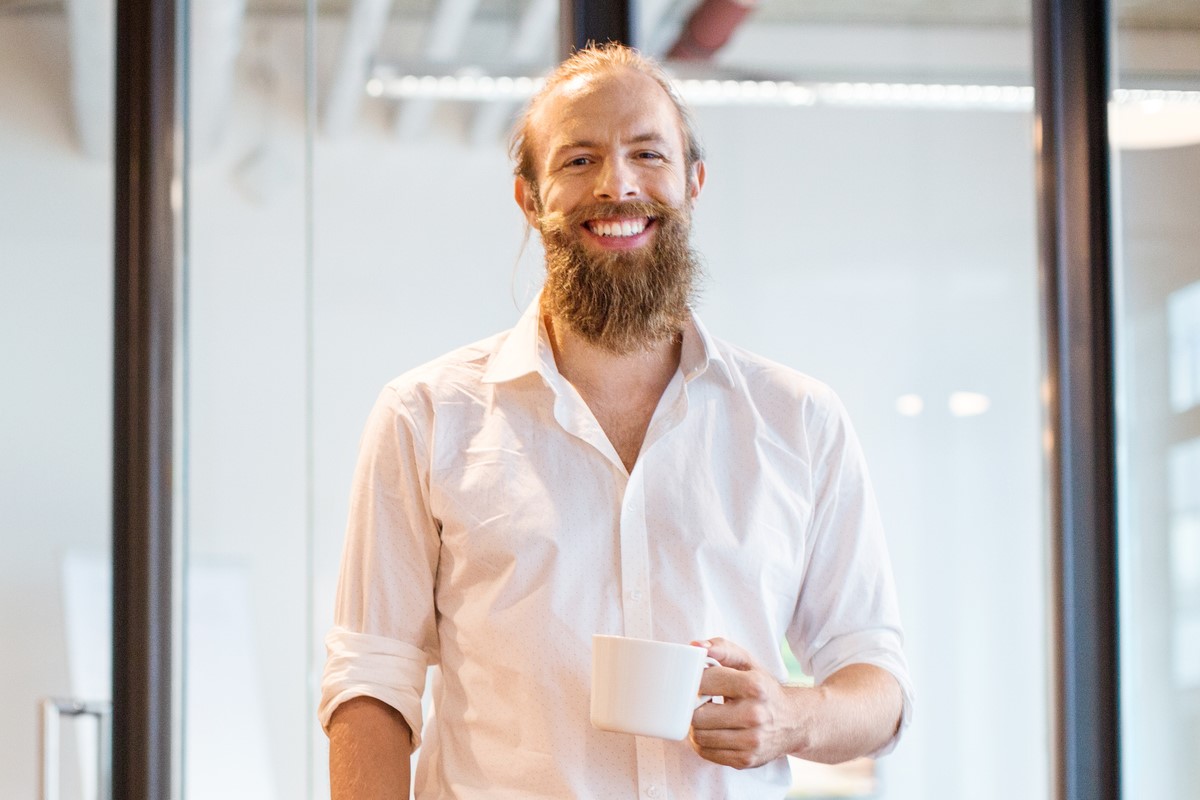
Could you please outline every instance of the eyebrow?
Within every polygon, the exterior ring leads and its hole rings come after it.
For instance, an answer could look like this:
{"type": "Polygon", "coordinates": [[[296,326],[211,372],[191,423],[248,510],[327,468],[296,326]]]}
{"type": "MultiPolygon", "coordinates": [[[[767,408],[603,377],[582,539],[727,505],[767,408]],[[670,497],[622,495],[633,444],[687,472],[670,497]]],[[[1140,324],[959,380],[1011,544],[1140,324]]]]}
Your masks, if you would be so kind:
{"type": "MultiPolygon", "coordinates": [[[[557,153],[566,150],[578,148],[588,149],[597,147],[599,143],[589,140],[571,140],[556,146],[551,153],[557,153]]],[[[640,144],[651,143],[664,144],[667,140],[659,134],[655,133],[647,132],[635,136],[626,141],[627,144],[640,144]]]]}

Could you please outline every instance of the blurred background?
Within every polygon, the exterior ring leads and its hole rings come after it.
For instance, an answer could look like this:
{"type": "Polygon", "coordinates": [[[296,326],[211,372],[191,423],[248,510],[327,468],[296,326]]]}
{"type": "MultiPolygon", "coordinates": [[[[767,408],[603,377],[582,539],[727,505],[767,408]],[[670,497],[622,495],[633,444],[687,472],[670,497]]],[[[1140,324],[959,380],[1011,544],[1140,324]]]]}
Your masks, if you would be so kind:
{"type": "MultiPolygon", "coordinates": [[[[866,449],[888,529],[918,700],[914,726],[893,756],[832,771],[796,763],[795,797],[871,796],[896,800],[1050,798],[1050,619],[1029,5],[1014,0],[768,0],[754,7],[681,0],[647,0],[637,8],[638,41],[651,56],[712,54],[669,65],[696,111],[709,165],[694,232],[709,272],[699,311],[714,334],[829,382],[848,406],[866,449]]],[[[175,510],[183,539],[179,791],[190,799],[328,797],[327,749],[315,712],[358,434],[379,389],[388,379],[445,351],[510,327],[541,284],[541,252],[513,202],[507,137],[514,114],[558,54],[558,4],[544,0],[208,0],[192,3],[182,56],[187,156],[178,190],[181,229],[175,510]]],[[[32,799],[39,787],[39,702],[48,696],[102,702],[110,696],[113,0],[0,1],[0,532],[0,638],[7,650],[0,691],[0,796],[32,799]]],[[[1124,788],[1128,798],[1200,798],[1200,259],[1200,6],[1192,0],[1130,0],[1114,3],[1115,88],[1111,105],[1117,266],[1124,788]]],[[[95,720],[66,718],[58,773],[64,797],[96,796],[95,720]]]]}

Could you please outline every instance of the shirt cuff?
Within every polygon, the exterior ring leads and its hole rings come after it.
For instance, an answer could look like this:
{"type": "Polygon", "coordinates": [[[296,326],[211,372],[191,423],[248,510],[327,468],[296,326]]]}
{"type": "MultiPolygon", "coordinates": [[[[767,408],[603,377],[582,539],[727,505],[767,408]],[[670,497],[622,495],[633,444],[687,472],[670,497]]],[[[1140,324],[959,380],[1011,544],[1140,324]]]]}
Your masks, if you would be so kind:
{"type": "Polygon", "coordinates": [[[420,746],[423,721],[421,699],[424,691],[428,658],[422,650],[409,644],[385,637],[355,632],[340,626],[334,626],[325,638],[327,657],[322,683],[318,718],[327,735],[330,718],[338,705],[356,696],[367,696],[375,698],[400,712],[411,730],[412,750],[420,746]]]}
{"type": "Polygon", "coordinates": [[[895,733],[882,747],[868,755],[872,758],[883,756],[894,750],[901,737],[911,723],[915,697],[913,686],[898,635],[889,630],[853,634],[839,637],[826,644],[814,659],[815,679],[818,684],[840,669],[851,664],[869,664],[884,670],[893,676],[899,686],[902,696],[902,707],[900,720],[895,733]]]}

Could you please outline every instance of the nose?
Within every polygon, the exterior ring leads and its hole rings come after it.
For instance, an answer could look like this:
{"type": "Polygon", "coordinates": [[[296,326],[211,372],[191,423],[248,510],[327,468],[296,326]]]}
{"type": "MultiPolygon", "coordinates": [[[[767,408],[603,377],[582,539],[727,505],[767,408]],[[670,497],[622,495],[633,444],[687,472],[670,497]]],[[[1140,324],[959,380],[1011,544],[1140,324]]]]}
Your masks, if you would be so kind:
{"type": "Polygon", "coordinates": [[[614,202],[636,198],[640,191],[635,170],[624,159],[616,158],[610,158],[605,160],[599,172],[594,190],[594,196],[599,200],[614,202]]]}

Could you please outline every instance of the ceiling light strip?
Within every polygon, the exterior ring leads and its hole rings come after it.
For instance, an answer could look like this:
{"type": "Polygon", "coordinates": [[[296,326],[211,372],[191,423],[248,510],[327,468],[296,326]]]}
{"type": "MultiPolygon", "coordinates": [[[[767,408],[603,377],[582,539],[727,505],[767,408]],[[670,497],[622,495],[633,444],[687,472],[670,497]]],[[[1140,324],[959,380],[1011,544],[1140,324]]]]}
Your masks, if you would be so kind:
{"type": "MultiPolygon", "coordinates": [[[[973,108],[1003,110],[1031,110],[1035,91],[1030,86],[1004,85],[840,82],[836,83],[804,83],[785,81],[756,81],[681,79],[675,83],[683,97],[694,105],[813,106],[817,105],[916,108],[973,108]]],[[[522,100],[531,96],[545,83],[541,78],[475,75],[398,75],[386,68],[378,68],[367,83],[366,90],[370,96],[397,99],[422,98],[465,101],[522,100]]],[[[1149,104],[1200,106],[1200,91],[1131,89],[1117,89],[1111,94],[1118,105],[1149,104]]]]}

